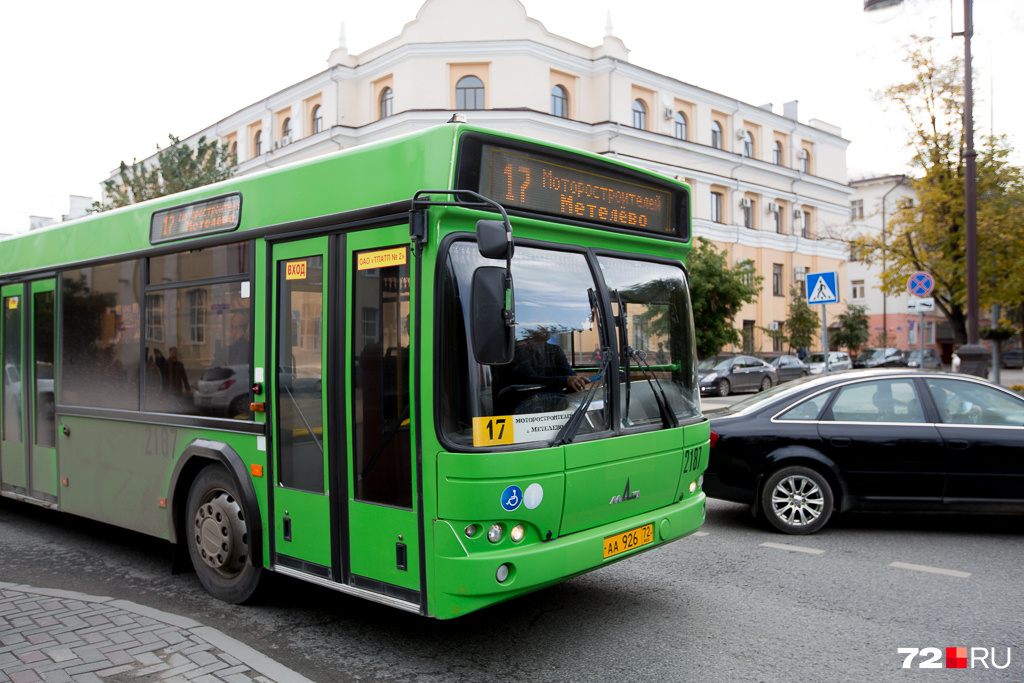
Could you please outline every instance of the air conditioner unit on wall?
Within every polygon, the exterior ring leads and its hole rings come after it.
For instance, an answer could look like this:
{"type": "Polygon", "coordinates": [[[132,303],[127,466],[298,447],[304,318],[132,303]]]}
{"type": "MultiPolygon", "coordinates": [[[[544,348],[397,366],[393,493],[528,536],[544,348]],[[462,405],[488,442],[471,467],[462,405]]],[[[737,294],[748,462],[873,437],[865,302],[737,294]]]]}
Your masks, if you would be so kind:
{"type": "Polygon", "coordinates": [[[802,209],[798,208],[796,208],[793,213],[794,217],[794,218],[798,219],[802,218],[804,213],[802,209]]]}
{"type": "Polygon", "coordinates": [[[802,160],[805,160],[809,158],[809,154],[807,150],[803,149],[801,149],[798,153],[798,158],[802,160]]]}
{"type": "Polygon", "coordinates": [[[744,208],[749,208],[752,206],[752,202],[750,198],[744,197],[740,199],[740,206],[744,208]]]}
{"type": "Polygon", "coordinates": [[[673,109],[667,107],[663,109],[663,115],[666,120],[670,120],[674,118],[674,113],[673,109]]]}
{"type": "Polygon", "coordinates": [[[747,134],[745,129],[741,128],[736,130],[736,135],[737,139],[741,140],[745,139],[747,134]]]}
{"type": "Polygon", "coordinates": [[[777,203],[771,202],[769,203],[768,204],[768,212],[771,213],[778,213],[779,211],[779,206],[777,203]]]}

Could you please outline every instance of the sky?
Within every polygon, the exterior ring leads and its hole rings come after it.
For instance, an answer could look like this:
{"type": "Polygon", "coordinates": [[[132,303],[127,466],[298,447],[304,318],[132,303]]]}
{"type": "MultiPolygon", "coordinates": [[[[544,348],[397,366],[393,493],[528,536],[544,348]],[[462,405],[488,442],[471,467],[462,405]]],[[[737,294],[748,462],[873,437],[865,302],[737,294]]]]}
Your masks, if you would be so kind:
{"type": "MultiPolygon", "coordinates": [[[[99,197],[101,181],[123,161],[148,157],[171,133],[183,138],[262,98],[325,69],[328,56],[338,43],[343,21],[349,53],[356,55],[398,34],[405,23],[414,19],[423,0],[297,0],[288,4],[266,0],[177,0],[173,4],[133,0],[52,0],[48,2],[19,2],[6,9],[0,36],[0,126],[4,140],[0,165],[0,233],[23,232],[32,215],[58,218],[69,210],[68,195],[99,197]]],[[[521,0],[529,16],[541,21],[548,30],[588,46],[601,44],[610,11],[613,31],[631,51],[630,63],[757,106],[771,102],[780,115],[784,101],[798,100],[800,122],[818,119],[839,127],[850,144],[846,157],[852,178],[909,171],[904,118],[884,110],[874,94],[910,75],[901,58],[910,34],[931,36],[937,53],[947,58],[963,53],[963,39],[949,34],[962,28],[962,0],[920,0],[881,12],[864,13],[863,0],[521,0]]],[[[1018,164],[1024,164],[1024,94],[1018,69],[1024,62],[1024,3],[1019,0],[974,0],[975,121],[978,136],[991,130],[1011,136],[1018,164]]]]}

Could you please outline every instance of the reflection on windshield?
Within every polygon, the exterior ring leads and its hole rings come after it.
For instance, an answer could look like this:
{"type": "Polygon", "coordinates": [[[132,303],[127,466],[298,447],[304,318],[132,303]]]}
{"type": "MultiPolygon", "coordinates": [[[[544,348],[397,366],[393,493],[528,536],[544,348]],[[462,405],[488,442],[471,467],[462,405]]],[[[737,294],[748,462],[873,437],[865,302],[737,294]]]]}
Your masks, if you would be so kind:
{"type": "MultiPolygon", "coordinates": [[[[454,243],[449,253],[443,285],[440,376],[444,432],[454,444],[468,446],[498,446],[551,441],[593,388],[594,395],[573,435],[578,437],[612,431],[610,395],[612,384],[601,370],[603,363],[620,357],[615,342],[616,332],[603,326],[598,292],[619,289],[625,311],[628,343],[643,358],[661,384],[672,409],[680,418],[699,415],[688,296],[682,270],[677,266],[604,258],[598,260],[605,287],[595,277],[592,263],[585,254],[519,247],[512,262],[517,320],[515,354],[511,364],[487,366],[477,364],[469,348],[469,287],[475,267],[493,264],[479,256],[474,242],[454,243]]],[[[635,426],[663,424],[653,392],[634,361],[631,366],[633,396],[628,415],[635,426]]]]}

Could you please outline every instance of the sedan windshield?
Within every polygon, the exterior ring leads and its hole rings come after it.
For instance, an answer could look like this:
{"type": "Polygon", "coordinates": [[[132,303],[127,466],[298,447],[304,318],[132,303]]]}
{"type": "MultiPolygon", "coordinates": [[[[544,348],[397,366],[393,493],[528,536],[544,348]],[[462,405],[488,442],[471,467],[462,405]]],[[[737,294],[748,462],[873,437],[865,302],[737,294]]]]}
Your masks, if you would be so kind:
{"type": "Polygon", "coordinates": [[[732,359],[728,357],[717,356],[703,360],[699,363],[698,368],[699,372],[721,371],[727,369],[732,359]]]}
{"type": "Polygon", "coordinates": [[[807,363],[824,363],[825,359],[824,354],[818,353],[813,353],[808,356],[806,360],[807,363]]]}
{"type": "Polygon", "coordinates": [[[586,438],[635,426],[665,426],[659,404],[666,402],[680,421],[700,415],[688,291],[681,267],[620,258],[594,257],[587,253],[517,247],[512,264],[516,318],[514,359],[506,365],[478,364],[471,350],[470,286],[476,267],[496,264],[481,257],[474,242],[456,242],[450,248],[443,273],[441,326],[437,340],[440,362],[440,418],[445,436],[453,445],[467,447],[531,445],[553,440],[577,410],[586,411],[572,435],[586,438]],[[626,396],[626,386],[631,384],[630,401],[613,407],[612,396],[626,396]],[[601,292],[613,292],[614,303],[603,300],[601,292]],[[628,354],[630,376],[624,374],[628,354]]]}

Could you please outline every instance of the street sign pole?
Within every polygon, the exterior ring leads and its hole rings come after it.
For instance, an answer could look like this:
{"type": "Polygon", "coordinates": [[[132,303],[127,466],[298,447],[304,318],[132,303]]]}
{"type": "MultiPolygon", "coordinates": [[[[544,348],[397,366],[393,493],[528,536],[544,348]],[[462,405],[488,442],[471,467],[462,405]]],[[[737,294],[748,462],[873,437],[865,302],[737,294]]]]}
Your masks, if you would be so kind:
{"type": "Polygon", "coordinates": [[[822,338],[825,360],[825,373],[830,373],[830,360],[826,311],[826,306],[821,304],[822,318],[822,338]]]}

